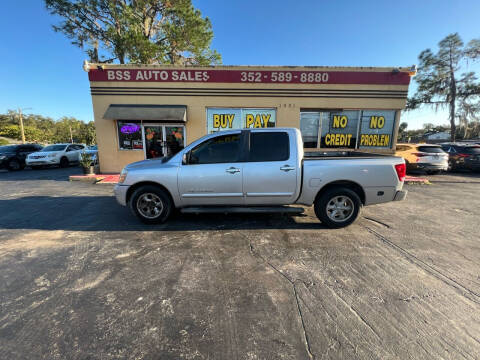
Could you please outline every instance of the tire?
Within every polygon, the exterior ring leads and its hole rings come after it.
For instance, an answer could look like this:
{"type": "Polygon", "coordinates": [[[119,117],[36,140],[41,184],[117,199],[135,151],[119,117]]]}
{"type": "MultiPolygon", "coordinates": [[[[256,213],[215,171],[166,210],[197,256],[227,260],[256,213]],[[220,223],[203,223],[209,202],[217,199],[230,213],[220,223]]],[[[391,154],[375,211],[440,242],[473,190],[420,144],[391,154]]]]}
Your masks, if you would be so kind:
{"type": "Polygon", "coordinates": [[[67,157],[62,157],[60,161],[60,166],[61,168],[65,168],[69,166],[69,161],[67,157]]]}
{"type": "Polygon", "coordinates": [[[314,207],[315,214],[323,224],[331,228],[340,228],[345,227],[353,223],[357,218],[360,212],[362,205],[362,203],[357,193],[347,188],[341,187],[336,187],[326,191],[315,200],[314,207]],[[351,207],[350,212],[346,209],[340,209],[340,214],[338,211],[337,206],[342,206],[341,202],[346,207],[351,207]]]}
{"type": "Polygon", "coordinates": [[[455,172],[456,170],[453,160],[449,160],[448,163],[448,169],[447,171],[451,172],[455,172]]]}
{"type": "Polygon", "coordinates": [[[17,159],[13,158],[14,159],[9,160],[7,166],[8,170],[13,171],[18,171],[23,169],[24,167],[17,159]]]}
{"type": "Polygon", "coordinates": [[[131,210],[143,223],[152,224],[164,223],[172,213],[173,205],[172,201],[168,193],[159,187],[151,185],[145,185],[135,190],[129,201],[129,206],[131,210]]]}

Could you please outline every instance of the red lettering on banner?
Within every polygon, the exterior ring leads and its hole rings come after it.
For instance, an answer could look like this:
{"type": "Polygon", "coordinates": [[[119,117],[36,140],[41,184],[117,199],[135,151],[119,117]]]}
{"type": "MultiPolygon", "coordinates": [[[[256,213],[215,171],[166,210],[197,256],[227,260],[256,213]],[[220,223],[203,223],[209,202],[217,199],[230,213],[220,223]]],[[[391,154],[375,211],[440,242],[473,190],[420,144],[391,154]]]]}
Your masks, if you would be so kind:
{"type": "Polygon", "coordinates": [[[239,70],[225,70],[221,69],[203,70],[139,69],[93,69],[89,71],[89,80],[93,82],[104,81],[125,81],[148,82],[186,82],[231,83],[271,83],[294,84],[361,84],[394,85],[408,85],[410,82],[410,76],[405,72],[395,72],[339,71],[314,71],[310,70],[306,71],[299,70],[291,71],[267,70],[261,71],[239,70]]]}

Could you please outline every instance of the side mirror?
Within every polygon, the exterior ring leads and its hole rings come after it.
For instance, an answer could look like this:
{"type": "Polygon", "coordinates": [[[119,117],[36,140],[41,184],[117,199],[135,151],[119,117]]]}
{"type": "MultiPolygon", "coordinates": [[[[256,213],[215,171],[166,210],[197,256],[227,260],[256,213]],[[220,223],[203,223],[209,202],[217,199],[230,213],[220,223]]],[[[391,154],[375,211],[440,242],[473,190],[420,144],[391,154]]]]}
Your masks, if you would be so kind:
{"type": "Polygon", "coordinates": [[[189,153],[184,153],[182,156],[182,165],[187,165],[188,163],[188,158],[187,154],[189,153]]]}

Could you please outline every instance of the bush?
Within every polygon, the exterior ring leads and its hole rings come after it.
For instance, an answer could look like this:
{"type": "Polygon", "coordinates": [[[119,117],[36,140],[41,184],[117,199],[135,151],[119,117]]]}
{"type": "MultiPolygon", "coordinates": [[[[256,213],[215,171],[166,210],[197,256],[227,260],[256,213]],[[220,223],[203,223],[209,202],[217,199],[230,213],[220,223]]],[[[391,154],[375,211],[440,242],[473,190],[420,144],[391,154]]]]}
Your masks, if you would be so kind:
{"type": "Polygon", "coordinates": [[[0,139],[0,146],[2,146],[10,144],[8,140],[1,138],[0,139]]]}

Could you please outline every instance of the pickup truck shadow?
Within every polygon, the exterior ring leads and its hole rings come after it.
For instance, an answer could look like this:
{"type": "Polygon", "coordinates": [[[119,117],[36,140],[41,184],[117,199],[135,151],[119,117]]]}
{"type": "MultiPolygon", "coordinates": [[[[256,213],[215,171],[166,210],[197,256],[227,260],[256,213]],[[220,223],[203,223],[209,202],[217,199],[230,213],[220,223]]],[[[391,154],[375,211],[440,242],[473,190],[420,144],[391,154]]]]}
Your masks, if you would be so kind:
{"type": "Polygon", "coordinates": [[[294,220],[306,215],[295,216],[279,214],[203,214],[195,215],[174,213],[166,224],[148,225],[142,223],[126,208],[118,205],[114,197],[108,196],[31,196],[21,198],[0,200],[0,229],[68,230],[73,231],[188,231],[211,230],[260,229],[328,229],[315,218],[308,221],[305,217],[301,223],[294,220]]]}

